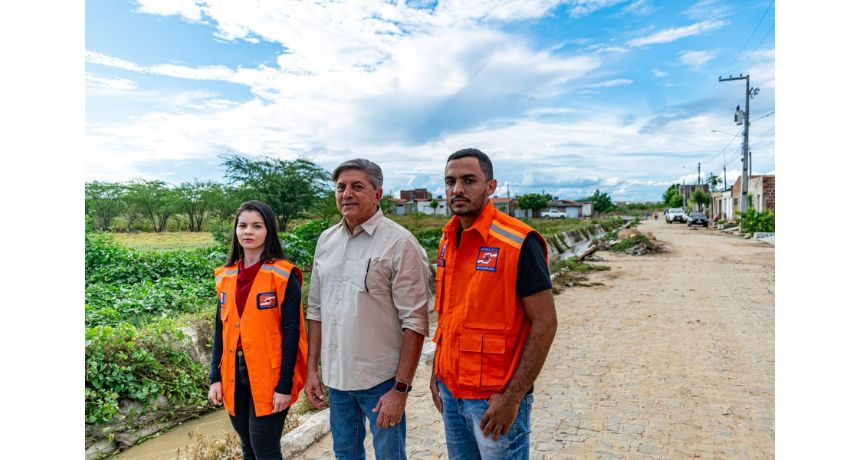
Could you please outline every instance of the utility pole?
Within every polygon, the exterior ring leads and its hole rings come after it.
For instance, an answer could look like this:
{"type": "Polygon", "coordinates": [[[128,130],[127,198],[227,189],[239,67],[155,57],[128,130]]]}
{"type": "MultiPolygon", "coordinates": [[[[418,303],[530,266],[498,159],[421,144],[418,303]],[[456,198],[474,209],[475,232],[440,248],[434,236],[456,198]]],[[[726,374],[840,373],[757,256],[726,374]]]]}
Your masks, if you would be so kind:
{"type": "Polygon", "coordinates": [[[753,97],[759,92],[759,88],[750,89],[749,74],[745,75],[741,75],[734,77],[731,75],[727,78],[719,77],[719,82],[742,80],[746,80],[745,103],[745,110],[741,112],[739,106],[736,108],[735,121],[737,125],[743,123],[744,127],[743,149],[742,154],[743,160],[742,175],[741,212],[747,211],[747,202],[749,173],[749,103],[751,96],[753,97]],[[744,115],[741,121],[741,115],[744,115]]]}
{"type": "Polygon", "coordinates": [[[697,186],[697,187],[701,188],[701,163],[699,162],[697,166],[698,173],[697,186]]]}
{"type": "Polygon", "coordinates": [[[728,186],[727,184],[727,180],[726,165],[724,161],[724,191],[727,190],[728,186]]]}

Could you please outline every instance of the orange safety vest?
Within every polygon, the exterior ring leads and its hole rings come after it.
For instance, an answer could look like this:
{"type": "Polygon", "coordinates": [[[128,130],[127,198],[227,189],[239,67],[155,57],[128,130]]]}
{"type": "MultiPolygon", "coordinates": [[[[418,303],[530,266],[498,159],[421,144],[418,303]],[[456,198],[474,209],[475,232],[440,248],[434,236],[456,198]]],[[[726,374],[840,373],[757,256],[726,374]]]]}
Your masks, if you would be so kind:
{"type": "Polygon", "coordinates": [[[518,220],[496,210],[491,202],[487,202],[472,226],[462,232],[459,248],[456,241],[460,218],[455,216],[444,227],[438,251],[436,274],[436,296],[434,309],[438,312],[438,325],[434,338],[437,348],[434,371],[457,399],[488,399],[492,394],[504,391],[517,368],[531,324],[525,314],[521,298],[516,291],[517,270],[520,250],[527,234],[534,232],[542,243],[545,256],[547,255],[546,242],[535,230],[518,220]]]}
{"type": "MultiPolygon", "coordinates": [[[[286,260],[279,260],[271,264],[262,264],[253,282],[241,319],[236,304],[236,286],[238,271],[238,263],[228,267],[220,267],[215,270],[215,283],[221,311],[223,350],[220,364],[224,406],[230,415],[235,415],[234,406],[235,384],[236,346],[241,334],[242,348],[248,371],[255,412],[257,416],[273,414],[273,394],[280,378],[282,352],[281,305],[289,277],[295,273],[302,284],[302,272],[286,260]]],[[[307,343],[303,312],[300,304],[300,334],[291,390],[290,406],[296,401],[305,384],[307,363],[307,343]]]]}

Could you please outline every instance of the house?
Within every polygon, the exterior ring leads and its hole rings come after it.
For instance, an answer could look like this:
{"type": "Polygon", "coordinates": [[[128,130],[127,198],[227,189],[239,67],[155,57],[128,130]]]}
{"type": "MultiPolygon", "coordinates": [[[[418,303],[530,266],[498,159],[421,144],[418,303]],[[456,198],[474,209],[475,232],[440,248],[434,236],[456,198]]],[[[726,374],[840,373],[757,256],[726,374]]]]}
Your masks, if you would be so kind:
{"type": "Polygon", "coordinates": [[[517,199],[513,198],[494,197],[490,199],[494,207],[500,212],[510,215],[514,215],[513,212],[516,207],[516,200],[517,199]]]}
{"type": "Polygon", "coordinates": [[[424,199],[428,200],[432,199],[432,196],[425,187],[420,189],[406,190],[400,190],[400,198],[407,201],[414,201],[420,199],[424,199]]]}
{"type": "MultiPolygon", "coordinates": [[[[550,201],[545,208],[535,211],[534,216],[537,217],[543,212],[553,208],[557,209],[565,214],[569,218],[579,218],[590,217],[593,212],[593,204],[590,202],[580,202],[569,200],[554,199],[550,201]]],[[[526,211],[521,209],[516,209],[514,216],[518,218],[528,217],[526,211]]],[[[532,213],[528,213],[529,218],[532,213]]]]}
{"type": "MultiPolygon", "coordinates": [[[[752,206],[759,212],[766,210],[775,211],[775,175],[755,175],[749,177],[748,184],[748,195],[752,200],[752,206]]],[[[740,212],[741,206],[742,184],[742,178],[738,177],[731,190],[732,194],[732,207],[735,212],[740,212]]]]}
{"type": "Polygon", "coordinates": [[[733,219],[732,194],[732,189],[721,191],[715,191],[711,193],[711,203],[708,214],[712,219],[730,221],[733,219]]]}
{"type": "Polygon", "coordinates": [[[422,213],[428,215],[440,215],[444,216],[448,215],[448,211],[447,202],[440,198],[436,199],[437,207],[434,209],[431,204],[433,199],[428,199],[418,198],[414,200],[415,208],[415,212],[422,213]]]}

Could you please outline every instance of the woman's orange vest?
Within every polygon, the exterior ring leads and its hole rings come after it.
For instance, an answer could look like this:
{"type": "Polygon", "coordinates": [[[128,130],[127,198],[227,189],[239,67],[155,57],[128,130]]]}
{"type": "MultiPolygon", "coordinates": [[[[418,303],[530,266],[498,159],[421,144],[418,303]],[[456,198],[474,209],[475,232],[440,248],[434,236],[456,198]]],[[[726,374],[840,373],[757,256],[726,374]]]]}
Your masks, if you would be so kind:
{"type": "Polygon", "coordinates": [[[527,234],[534,232],[541,242],[546,257],[546,244],[543,238],[528,225],[495,209],[488,201],[472,226],[462,232],[459,248],[456,241],[460,218],[454,217],[444,228],[438,251],[436,274],[436,297],[434,309],[438,312],[438,326],[434,338],[437,348],[434,371],[457,399],[488,399],[492,394],[503,392],[517,368],[531,323],[526,317],[521,298],[516,291],[517,272],[520,250],[527,234]]]}
{"type": "MultiPolygon", "coordinates": [[[[241,319],[236,304],[236,284],[238,272],[238,263],[228,267],[220,267],[215,270],[215,283],[221,311],[223,350],[220,367],[224,406],[230,415],[235,415],[234,410],[236,347],[241,334],[242,348],[248,371],[255,412],[258,417],[273,413],[273,396],[280,377],[282,354],[281,305],[289,277],[293,274],[298,275],[298,282],[303,283],[301,270],[284,260],[279,260],[271,264],[262,264],[254,280],[241,319]]],[[[290,405],[295,402],[305,383],[307,363],[307,343],[303,312],[300,304],[299,313],[299,325],[300,335],[292,382],[290,405]]]]}

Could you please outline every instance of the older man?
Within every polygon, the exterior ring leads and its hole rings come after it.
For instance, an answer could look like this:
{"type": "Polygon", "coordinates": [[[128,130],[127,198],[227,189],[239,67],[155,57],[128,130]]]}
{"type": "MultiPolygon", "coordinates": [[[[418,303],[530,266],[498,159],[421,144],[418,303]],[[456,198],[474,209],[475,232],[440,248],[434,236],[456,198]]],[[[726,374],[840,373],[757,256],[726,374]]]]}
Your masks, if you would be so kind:
{"type": "Polygon", "coordinates": [[[490,159],[478,149],[464,149],[450,155],[445,168],[445,183],[447,198],[454,216],[444,228],[438,251],[436,278],[436,306],[439,323],[434,339],[437,345],[434,370],[430,385],[435,406],[443,414],[449,459],[527,459],[529,454],[530,415],[533,398],[533,384],[541,369],[556,332],[557,322],[547,261],[546,243],[539,233],[524,223],[495,209],[489,199],[497,186],[490,159]]]}
{"type": "Polygon", "coordinates": [[[362,158],[343,162],[334,171],[332,177],[336,185],[336,204],[344,219],[320,235],[315,253],[307,310],[309,348],[306,393],[314,407],[321,408],[324,402],[320,379],[329,387],[330,419],[335,454],[338,459],[364,458],[365,418],[369,419],[376,459],[405,459],[405,405],[429,325],[427,308],[429,269],[426,253],[411,233],[383,215],[379,205],[382,194],[383,171],[374,163],[362,158]],[[322,360],[321,373],[316,370],[321,356],[322,360]]]}

